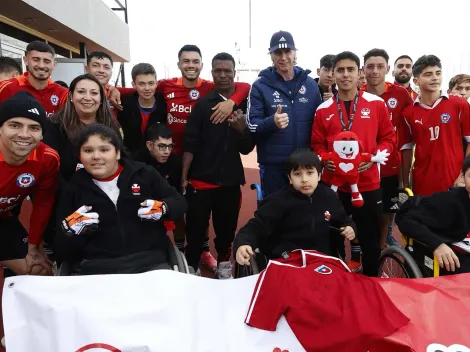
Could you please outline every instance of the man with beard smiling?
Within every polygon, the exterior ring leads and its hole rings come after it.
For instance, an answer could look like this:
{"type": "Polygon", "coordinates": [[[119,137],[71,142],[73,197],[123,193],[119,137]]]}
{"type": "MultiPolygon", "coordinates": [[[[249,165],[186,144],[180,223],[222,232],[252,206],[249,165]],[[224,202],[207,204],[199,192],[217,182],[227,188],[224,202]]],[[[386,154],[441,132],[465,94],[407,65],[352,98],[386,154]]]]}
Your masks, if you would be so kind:
{"type": "Polygon", "coordinates": [[[0,103],[11,97],[20,90],[28,91],[44,108],[48,115],[55,113],[67,98],[68,90],[52,81],[50,77],[56,65],[54,49],[47,43],[40,41],[34,41],[28,44],[24,58],[24,62],[27,68],[27,72],[20,76],[4,81],[0,82],[0,103]]]}
{"type": "Polygon", "coordinates": [[[184,134],[182,179],[187,181],[187,190],[188,208],[186,217],[187,229],[187,248],[186,253],[188,264],[197,272],[206,230],[208,226],[211,213],[216,237],[214,241],[218,256],[216,278],[221,279],[232,279],[232,265],[230,261],[231,247],[235,234],[240,207],[241,193],[240,186],[245,184],[244,170],[239,153],[248,154],[254,149],[249,130],[246,128],[244,111],[247,103],[242,104],[236,108],[230,119],[222,123],[215,124],[210,119],[214,106],[230,98],[234,92],[235,62],[232,56],[226,53],[219,53],[212,59],[212,74],[216,88],[205,97],[198,101],[191,113],[184,134]]]}
{"type": "Polygon", "coordinates": [[[56,152],[41,142],[44,126],[46,122],[46,114],[44,109],[28,92],[20,91],[11,98],[0,104],[0,253],[0,264],[17,274],[23,275],[27,274],[46,275],[51,275],[51,265],[44,253],[42,246],[42,236],[53,210],[58,180],[59,157],[56,152]],[[23,200],[32,195],[33,209],[30,219],[31,223],[29,235],[20,222],[18,218],[23,200]]]}
{"type": "Polygon", "coordinates": [[[392,72],[392,74],[395,79],[395,85],[401,86],[407,90],[411,97],[413,101],[418,97],[418,94],[411,88],[410,81],[412,77],[412,70],[413,62],[411,58],[407,55],[400,55],[396,60],[394,64],[394,69],[392,72]]]}

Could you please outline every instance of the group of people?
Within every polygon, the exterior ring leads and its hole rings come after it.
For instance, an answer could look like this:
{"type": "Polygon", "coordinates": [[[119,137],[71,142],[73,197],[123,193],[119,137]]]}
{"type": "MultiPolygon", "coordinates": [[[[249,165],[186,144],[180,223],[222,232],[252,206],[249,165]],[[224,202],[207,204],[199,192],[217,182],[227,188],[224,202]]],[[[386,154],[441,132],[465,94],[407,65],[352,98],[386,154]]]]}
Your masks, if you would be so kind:
{"type": "Polygon", "coordinates": [[[364,55],[362,67],[359,56],[349,51],[323,57],[314,80],[309,71],[296,66],[297,48],[290,32],[280,31],[273,34],[269,48],[272,66],[262,71],[252,86],[236,81],[235,59],[228,53],[218,53],[211,60],[212,82],[201,79],[202,55],[197,45],[184,45],[177,54],[181,77],[157,81],[156,70],[146,62],[132,67],[132,88],[116,88],[109,84],[114,62],[106,52],[92,52],[87,55],[85,71],[66,87],[49,79],[55,66],[55,50],[45,42],[30,42],[23,58],[28,71],[22,74],[20,65],[8,58],[0,58],[0,209],[0,263],[14,274],[51,275],[52,260],[72,262],[74,275],[141,272],[168,268],[169,231],[173,231],[175,245],[185,254],[191,271],[198,275],[201,264],[213,269],[218,279],[232,279],[232,257],[245,266],[258,248],[268,259],[278,258],[295,249],[312,249],[345,259],[345,241],[351,241],[351,268],[376,277],[380,250],[394,241],[392,234],[400,187],[412,187],[416,195],[424,197],[420,204],[396,219],[403,233],[420,239],[431,247],[443,267],[452,272],[470,271],[469,254],[462,245],[470,229],[467,215],[470,187],[469,160],[464,161],[470,139],[470,107],[466,100],[470,95],[470,75],[455,75],[446,94],[442,89],[442,64],[436,56],[426,54],[414,62],[406,54],[393,61],[394,84],[385,81],[390,69],[389,56],[384,49],[372,49],[364,55]],[[362,152],[373,157],[358,165],[359,181],[353,185],[335,185],[335,172],[344,166],[320,157],[334,150],[334,142],[342,131],[356,134],[362,152]],[[248,154],[256,148],[264,199],[250,221],[236,234],[245,175],[240,154],[248,154]],[[18,219],[24,198],[32,198],[33,209],[29,234],[18,219]],[[446,202],[462,213],[457,226],[450,216],[440,222],[441,205],[446,202]],[[209,252],[208,227],[212,215],[217,260],[209,252]],[[373,158],[382,152],[387,156],[386,162],[373,158]],[[419,95],[409,86],[412,76],[419,95]],[[452,186],[460,186],[456,191],[448,192],[452,186]]]}

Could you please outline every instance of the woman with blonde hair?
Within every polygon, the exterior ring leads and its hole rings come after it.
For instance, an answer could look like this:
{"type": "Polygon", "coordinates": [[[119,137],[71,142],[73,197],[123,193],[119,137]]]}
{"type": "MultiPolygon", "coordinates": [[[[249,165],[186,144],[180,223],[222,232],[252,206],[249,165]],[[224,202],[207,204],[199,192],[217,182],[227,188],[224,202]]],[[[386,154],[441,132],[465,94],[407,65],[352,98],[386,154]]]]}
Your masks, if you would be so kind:
{"type": "Polygon", "coordinates": [[[82,167],[77,155],[74,152],[74,143],[77,136],[81,129],[86,126],[96,124],[101,124],[111,128],[117,132],[122,137],[119,125],[112,113],[108,105],[107,99],[103,88],[99,81],[93,76],[88,74],[84,74],[77,77],[71,82],[69,90],[69,96],[63,108],[55,115],[51,116],[51,123],[48,127],[44,138],[44,142],[56,150],[59,154],[61,162],[60,171],[62,181],[68,181],[75,172],[82,167]]]}

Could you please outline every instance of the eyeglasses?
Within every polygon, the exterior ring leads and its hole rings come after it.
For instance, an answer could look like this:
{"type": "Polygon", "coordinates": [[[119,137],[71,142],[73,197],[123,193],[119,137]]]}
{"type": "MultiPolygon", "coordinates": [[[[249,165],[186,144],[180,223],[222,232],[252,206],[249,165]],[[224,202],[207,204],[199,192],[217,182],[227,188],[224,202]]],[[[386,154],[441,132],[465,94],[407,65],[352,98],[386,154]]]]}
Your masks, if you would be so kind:
{"type": "Polygon", "coordinates": [[[175,144],[174,143],[170,144],[166,144],[161,143],[157,144],[158,150],[161,151],[165,151],[167,148],[170,152],[175,146],[175,144]]]}

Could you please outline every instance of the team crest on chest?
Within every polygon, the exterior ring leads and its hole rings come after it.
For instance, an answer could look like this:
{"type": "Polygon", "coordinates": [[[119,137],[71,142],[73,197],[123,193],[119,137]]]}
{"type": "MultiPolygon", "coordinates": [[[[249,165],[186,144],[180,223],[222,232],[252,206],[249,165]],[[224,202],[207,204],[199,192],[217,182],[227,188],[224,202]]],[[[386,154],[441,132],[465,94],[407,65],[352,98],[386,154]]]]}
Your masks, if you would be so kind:
{"type": "Polygon", "coordinates": [[[137,184],[133,184],[131,187],[131,189],[134,195],[140,195],[140,186],[137,184]]]}
{"type": "Polygon", "coordinates": [[[392,98],[388,99],[387,103],[388,107],[393,109],[396,108],[398,103],[396,98],[392,98]]]}
{"type": "Polygon", "coordinates": [[[300,95],[301,94],[305,94],[307,90],[305,86],[303,84],[299,90],[300,95]]]}
{"type": "Polygon", "coordinates": [[[197,100],[199,98],[200,94],[198,90],[194,89],[190,91],[189,95],[190,99],[195,100],[197,100]]]}
{"type": "Polygon", "coordinates": [[[365,108],[361,109],[361,118],[370,118],[370,109],[368,108],[365,108]]]}
{"type": "Polygon", "coordinates": [[[59,102],[59,100],[58,96],[54,94],[55,95],[52,95],[50,99],[51,103],[55,106],[57,106],[59,102]]]}
{"type": "Polygon", "coordinates": [[[16,182],[19,187],[24,188],[29,187],[33,185],[35,181],[35,179],[33,175],[29,173],[24,173],[20,175],[19,175],[16,182]]]}
{"type": "Polygon", "coordinates": [[[447,124],[446,123],[450,122],[451,118],[450,114],[446,113],[443,113],[440,118],[441,123],[447,124]]]}
{"type": "Polygon", "coordinates": [[[313,270],[318,273],[323,275],[327,275],[332,274],[332,269],[329,267],[325,265],[322,265],[318,267],[313,270]]]}

